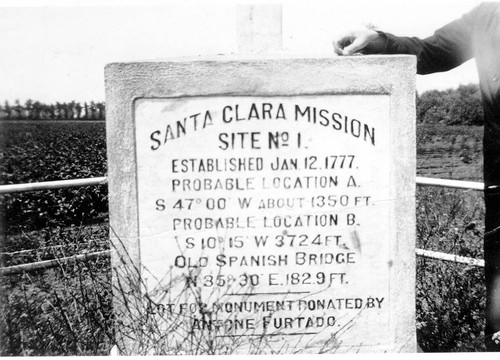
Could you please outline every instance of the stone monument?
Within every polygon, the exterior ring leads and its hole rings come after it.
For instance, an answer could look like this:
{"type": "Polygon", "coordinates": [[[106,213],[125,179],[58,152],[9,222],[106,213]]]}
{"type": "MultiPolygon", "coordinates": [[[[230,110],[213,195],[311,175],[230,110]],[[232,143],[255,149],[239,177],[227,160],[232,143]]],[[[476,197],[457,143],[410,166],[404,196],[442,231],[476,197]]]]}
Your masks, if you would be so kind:
{"type": "Polygon", "coordinates": [[[414,89],[415,59],[409,56],[362,56],[357,57],[240,59],[227,57],[156,62],[108,64],[106,71],[107,92],[110,222],[114,252],[117,315],[125,331],[123,351],[159,353],[160,343],[173,353],[258,353],[382,352],[415,351],[415,130],[414,89]],[[141,344],[153,336],[152,346],[141,344]]]}

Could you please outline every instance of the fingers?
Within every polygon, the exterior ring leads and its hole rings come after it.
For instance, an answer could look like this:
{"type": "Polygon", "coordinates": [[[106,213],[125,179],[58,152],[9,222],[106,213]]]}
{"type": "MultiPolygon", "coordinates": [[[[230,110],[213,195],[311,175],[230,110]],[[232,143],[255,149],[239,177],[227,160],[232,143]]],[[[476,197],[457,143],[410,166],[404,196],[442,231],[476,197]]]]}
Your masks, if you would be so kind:
{"type": "Polygon", "coordinates": [[[335,54],[339,55],[343,55],[343,51],[341,47],[338,43],[334,41],[333,44],[333,49],[335,53],[335,54]]]}
{"type": "Polygon", "coordinates": [[[360,51],[365,48],[368,42],[366,38],[358,37],[356,37],[352,43],[343,49],[343,55],[351,55],[356,53],[360,51]]]}
{"type": "Polygon", "coordinates": [[[341,39],[340,41],[334,41],[333,46],[334,52],[338,55],[351,55],[363,49],[367,45],[367,41],[362,38],[354,36],[350,36],[341,39]]]}
{"type": "Polygon", "coordinates": [[[350,32],[337,37],[337,40],[332,41],[334,52],[338,55],[352,55],[358,52],[360,52],[368,46],[373,36],[374,31],[369,29],[362,29],[350,32]]]}
{"type": "Polygon", "coordinates": [[[334,52],[338,55],[344,55],[343,49],[347,46],[352,43],[353,39],[355,38],[354,34],[350,33],[345,33],[347,34],[341,34],[335,37],[335,40],[332,41],[333,48],[334,52]]]}

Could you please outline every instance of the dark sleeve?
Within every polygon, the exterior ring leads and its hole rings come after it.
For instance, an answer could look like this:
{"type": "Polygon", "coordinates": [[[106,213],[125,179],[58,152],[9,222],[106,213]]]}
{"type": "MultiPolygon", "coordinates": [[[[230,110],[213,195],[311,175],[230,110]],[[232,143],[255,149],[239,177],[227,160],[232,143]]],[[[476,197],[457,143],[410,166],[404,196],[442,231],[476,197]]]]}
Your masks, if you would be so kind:
{"type": "Polygon", "coordinates": [[[414,37],[400,37],[387,33],[378,32],[382,36],[386,38],[386,46],[384,54],[412,54],[417,56],[417,74],[425,74],[446,71],[458,66],[473,57],[471,37],[473,32],[474,24],[476,17],[477,8],[476,8],[459,19],[452,22],[439,29],[431,36],[425,39],[421,39],[414,37]]]}

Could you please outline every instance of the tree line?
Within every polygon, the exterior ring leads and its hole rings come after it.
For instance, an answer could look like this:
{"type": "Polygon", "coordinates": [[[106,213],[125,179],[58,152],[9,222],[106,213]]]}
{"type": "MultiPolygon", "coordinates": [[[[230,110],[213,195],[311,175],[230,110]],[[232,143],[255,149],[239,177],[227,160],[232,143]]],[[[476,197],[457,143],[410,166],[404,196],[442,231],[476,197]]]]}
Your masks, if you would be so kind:
{"type": "MultiPolygon", "coordinates": [[[[483,115],[479,87],[473,83],[468,85],[461,85],[456,89],[450,89],[442,91],[436,90],[427,91],[416,97],[416,115],[418,123],[456,125],[483,125],[483,115]]],[[[0,105],[0,119],[19,120],[31,119],[36,120],[104,120],[106,115],[104,102],[79,103],[74,101],[67,103],[46,104],[28,99],[23,105],[17,99],[13,105],[5,101],[4,106],[0,105]]]]}
{"type": "Polygon", "coordinates": [[[74,101],[63,103],[57,102],[54,104],[47,104],[29,99],[23,105],[18,99],[11,105],[7,100],[0,107],[0,119],[15,120],[104,120],[106,115],[105,106],[105,102],[96,102],[92,101],[82,103],[74,101]]]}
{"type": "Polygon", "coordinates": [[[475,84],[461,85],[456,89],[450,89],[442,91],[435,90],[427,91],[418,96],[416,100],[416,115],[418,123],[456,125],[483,125],[483,112],[479,87],[475,84]]]}

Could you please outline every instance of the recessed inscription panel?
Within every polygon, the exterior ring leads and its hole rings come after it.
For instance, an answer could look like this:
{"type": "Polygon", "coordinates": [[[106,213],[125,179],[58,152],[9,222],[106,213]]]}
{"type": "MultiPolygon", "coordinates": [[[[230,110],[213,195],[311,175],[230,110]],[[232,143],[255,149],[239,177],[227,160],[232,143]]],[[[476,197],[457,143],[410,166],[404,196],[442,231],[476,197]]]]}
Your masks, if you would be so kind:
{"type": "Polygon", "coordinates": [[[135,104],[137,155],[140,252],[143,275],[149,296],[158,305],[151,311],[182,322],[175,330],[181,342],[189,333],[212,337],[220,343],[240,344],[242,349],[257,341],[266,346],[288,352],[305,349],[349,351],[388,347],[392,344],[390,316],[390,244],[395,241],[391,215],[393,204],[390,190],[389,95],[325,95],[292,97],[204,97],[137,100],[135,104]]]}

